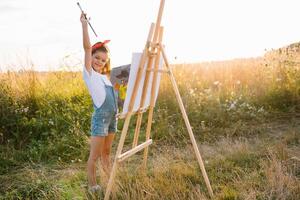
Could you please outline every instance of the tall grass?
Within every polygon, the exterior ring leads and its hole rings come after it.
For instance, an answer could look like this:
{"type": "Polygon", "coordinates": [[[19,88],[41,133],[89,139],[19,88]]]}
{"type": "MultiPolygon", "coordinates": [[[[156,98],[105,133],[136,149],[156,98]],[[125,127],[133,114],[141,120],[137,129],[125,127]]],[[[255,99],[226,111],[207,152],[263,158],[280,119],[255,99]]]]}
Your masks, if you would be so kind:
{"type": "MultiPolygon", "coordinates": [[[[196,138],[202,143],[206,157],[208,173],[212,180],[214,189],[218,192],[217,199],[296,199],[299,189],[299,165],[291,171],[290,160],[293,156],[259,147],[253,151],[248,142],[231,142],[246,137],[246,141],[260,137],[264,137],[270,129],[269,125],[285,117],[290,117],[284,123],[291,123],[297,128],[300,105],[300,63],[299,48],[291,47],[269,52],[263,58],[237,59],[231,61],[173,65],[172,68],[196,138]]],[[[81,163],[86,161],[88,153],[88,141],[92,103],[82,79],[82,72],[51,72],[45,73],[27,70],[20,72],[9,72],[0,74],[0,178],[7,183],[0,188],[0,197],[11,199],[71,199],[75,196],[85,199],[84,187],[80,186],[86,183],[85,173],[81,163]],[[60,175],[57,182],[50,171],[56,166],[75,165],[81,166],[75,169],[71,179],[60,175]],[[48,165],[51,170],[41,168],[48,165]],[[15,184],[20,180],[23,184],[15,184]],[[73,178],[76,184],[72,184],[73,178]]],[[[132,173],[133,169],[124,167],[119,174],[115,199],[173,199],[206,199],[204,186],[194,158],[185,160],[185,156],[189,157],[190,143],[180,111],[168,77],[163,77],[153,119],[152,136],[155,142],[154,153],[172,152],[173,157],[164,156],[154,157],[151,161],[152,170],[147,174],[132,173]],[[183,151],[174,155],[178,148],[183,151]],[[179,161],[178,156],[185,162],[179,161]],[[167,146],[162,150],[160,146],[167,146]]],[[[299,131],[296,130],[285,139],[283,151],[293,151],[299,147],[299,131]]],[[[132,130],[126,140],[126,145],[132,142],[132,130]]],[[[142,133],[147,119],[146,115],[143,119],[142,133]]],[[[123,121],[119,121],[118,128],[122,128],[123,121]]],[[[134,129],[134,123],[130,124],[130,130],[134,129]]],[[[138,158],[134,163],[139,162],[138,158]]]]}

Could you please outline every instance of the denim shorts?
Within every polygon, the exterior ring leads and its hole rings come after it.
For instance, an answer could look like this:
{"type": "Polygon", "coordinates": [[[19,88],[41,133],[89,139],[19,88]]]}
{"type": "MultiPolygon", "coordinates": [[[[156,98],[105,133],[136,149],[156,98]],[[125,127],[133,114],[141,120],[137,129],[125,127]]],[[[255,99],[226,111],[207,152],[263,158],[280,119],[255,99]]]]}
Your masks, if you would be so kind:
{"type": "Polygon", "coordinates": [[[94,104],[94,111],[92,115],[91,126],[91,135],[94,136],[107,136],[109,132],[110,133],[116,133],[117,129],[117,121],[116,117],[117,111],[116,96],[114,91],[112,87],[110,86],[105,86],[106,92],[106,97],[104,102],[98,109],[94,104]]]}

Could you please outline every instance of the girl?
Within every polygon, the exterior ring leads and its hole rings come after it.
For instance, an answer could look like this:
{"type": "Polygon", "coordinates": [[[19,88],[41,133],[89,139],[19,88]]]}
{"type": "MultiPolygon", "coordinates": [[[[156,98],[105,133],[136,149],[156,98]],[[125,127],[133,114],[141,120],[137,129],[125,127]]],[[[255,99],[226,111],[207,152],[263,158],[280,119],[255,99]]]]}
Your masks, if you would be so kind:
{"type": "Polygon", "coordinates": [[[94,107],[94,111],[92,115],[91,124],[90,153],[87,165],[88,182],[90,191],[94,192],[100,188],[96,181],[96,162],[99,157],[105,173],[109,173],[110,163],[110,151],[117,127],[116,115],[117,113],[117,102],[115,92],[109,79],[110,67],[110,62],[109,51],[106,45],[107,41],[103,42],[99,42],[91,46],[88,31],[88,23],[83,12],[80,18],[82,24],[83,36],[83,46],[85,53],[83,72],[83,77],[89,92],[92,98],[94,107]]]}

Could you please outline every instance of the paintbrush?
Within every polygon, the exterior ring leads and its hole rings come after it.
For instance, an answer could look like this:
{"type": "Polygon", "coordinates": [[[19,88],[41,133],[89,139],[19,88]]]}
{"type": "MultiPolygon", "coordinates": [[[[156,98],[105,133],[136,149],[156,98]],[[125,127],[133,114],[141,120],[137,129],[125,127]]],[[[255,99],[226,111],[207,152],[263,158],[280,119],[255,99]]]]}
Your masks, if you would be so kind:
{"type": "MultiPolygon", "coordinates": [[[[91,24],[87,18],[85,14],[84,15],[84,16],[88,23],[90,27],[94,33],[96,37],[98,37],[96,33],[91,24]]],[[[78,1],[77,4],[80,9],[83,14],[84,12],[82,8],[79,3],[78,1]]]]}

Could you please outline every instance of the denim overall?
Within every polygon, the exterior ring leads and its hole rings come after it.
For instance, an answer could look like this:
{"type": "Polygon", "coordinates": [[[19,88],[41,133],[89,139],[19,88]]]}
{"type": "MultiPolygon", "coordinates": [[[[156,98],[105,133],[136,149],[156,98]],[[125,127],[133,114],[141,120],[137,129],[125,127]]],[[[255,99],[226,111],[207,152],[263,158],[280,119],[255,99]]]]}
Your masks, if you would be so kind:
{"type": "Polygon", "coordinates": [[[116,115],[118,111],[117,102],[117,95],[112,86],[106,85],[104,83],[106,93],[106,97],[105,100],[102,105],[98,108],[93,103],[94,111],[92,115],[91,126],[91,135],[94,136],[107,136],[109,131],[109,133],[115,133],[117,130],[117,124],[116,115]]]}

